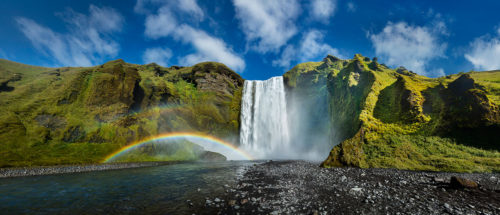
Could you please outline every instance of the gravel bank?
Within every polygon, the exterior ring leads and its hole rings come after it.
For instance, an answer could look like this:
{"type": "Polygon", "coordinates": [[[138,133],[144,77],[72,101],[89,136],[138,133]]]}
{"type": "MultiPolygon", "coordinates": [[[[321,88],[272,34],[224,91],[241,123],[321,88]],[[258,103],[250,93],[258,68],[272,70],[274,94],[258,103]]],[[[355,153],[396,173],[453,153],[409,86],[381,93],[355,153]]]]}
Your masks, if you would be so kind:
{"type": "Polygon", "coordinates": [[[77,165],[66,165],[56,166],[36,167],[14,168],[0,168],[0,178],[41,175],[61,174],[68,173],[86,172],[93,171],[97,171],[112,170],[130,168],[147,167],[164,165],[176,163],[177,162],[140,162],[136,163],[115,163],[99,164],[77,165]]]}
{"type": "Polygon", "coordinates": [[[194,206],[196,213],[225,214],[500,214],[500,174],[479,173],[475,174],[428,172],[407,171],[388,169],[333,168],[329,169],[319,168],[319,164],[300,161],[268,162],[248,167],[243,175],[234,187],[227,187],[226,193],[222,196],[213,196],[207,197],[205,202],[200,202],[194,206]],[[473,180],[479,184],[479,188],[453,188],[449,182],[452,176],[473,180]]]}

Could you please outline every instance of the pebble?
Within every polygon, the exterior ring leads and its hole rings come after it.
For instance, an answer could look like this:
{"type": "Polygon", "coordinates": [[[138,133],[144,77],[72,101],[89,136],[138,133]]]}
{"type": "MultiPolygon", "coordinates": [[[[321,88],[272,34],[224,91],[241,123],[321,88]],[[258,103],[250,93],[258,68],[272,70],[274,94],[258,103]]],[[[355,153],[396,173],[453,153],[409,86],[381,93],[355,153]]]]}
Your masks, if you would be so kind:
{"type": "Polygon", "coordinates": [[[470,198],[466,190],[445,189],[450,182],[442,179],[451,177],[452,173],[423,173],[416,171],[403,171],[391,169],[374,169],[342,168],[322,169],[317,164],[303,161],[273,161],[248,168],[239,180],[238,184],[234,192],[227,193],[228,204],[224,205],[220,204],[222,214],[234,214],[238,212],[227,212],[225,207],[237,210],[243,214],[387,214],[424,214],[435,213],[468,214],[472,211],[488,214],[493,214],[500,205],[499,201],[494,203],[493,199],[500,198],[500,194],[494,191],[498,174],[458,174],[465,178],[471,177],[475,181],[482,182],[486,181],[491,184],[481,184],[482,190],[475,194],[483,197],[470,198]],[[487,199],[492,199],[489,203],[487,199]]]}

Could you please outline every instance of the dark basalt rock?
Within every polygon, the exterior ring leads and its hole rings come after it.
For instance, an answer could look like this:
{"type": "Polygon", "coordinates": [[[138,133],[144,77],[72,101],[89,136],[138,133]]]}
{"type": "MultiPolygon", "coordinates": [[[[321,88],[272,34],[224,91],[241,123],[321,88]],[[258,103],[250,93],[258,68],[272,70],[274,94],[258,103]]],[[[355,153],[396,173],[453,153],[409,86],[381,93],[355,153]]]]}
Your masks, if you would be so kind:
{"type": "Polygon", "coordinates": [[[0,92],[10,92],[14,90],[15,88],[7,85],[9,84],[9,83],[18,81],[22,79],[22,78],[21,74],[17,73],[16,73],[11,76],[13,77],[8,78],[6,81],[0,82],[0,92]]]}
{"type": "Polygon", "coordinates": [[[478,188],[479,186],[476,182],[468,179],[455,176],[452,176],[450,182],[450,186],[453,188],[459,189],[464,188],[478,188]]]}
{"type": "Polygon", "coordinates": [[[199,156],[199,160],[204,161],[211,161],[209,162],[218,161],[225,161],[228,159],[225,156],[219,153],[208,151],[203,151],[199,156]]]}
{"type": "Polygon", "coordinates": [[[73,143],[77,142],[82,139],[85,135],[86,134],[84,130],[79,126],[73,126],[75,127],[71,127],[66,131],[62,140],[65,142],[73,143]]]}
{"type": "Polygon", "coordinates": [[[50,129],[53,130],[62,128],[66,126],[66,119],[63,117],[58,116],[49,114],[43,114],[36,116],[35,119],[38,123],[38,124],[42,126],[50,129]]]}
{"type": "Polygon", "coordinates": [[[326,57],[322,60],[324,63],[333,62],[340,61],[341,59],[332,55],[327,55],[327,57],[326,57]]]}
{"type": "Polygon", "coordinates": [[[491,104],[482,86],[477,85],[473,79],[468,74],[464,74],[449,84],[448,88],[444,95],[448,108],[446,119],[450,121],[452,128],[456,127],[461,128],[465,127],[472,128],[494,125],[500,122],[500,111],[498,105],[491,104]]]}

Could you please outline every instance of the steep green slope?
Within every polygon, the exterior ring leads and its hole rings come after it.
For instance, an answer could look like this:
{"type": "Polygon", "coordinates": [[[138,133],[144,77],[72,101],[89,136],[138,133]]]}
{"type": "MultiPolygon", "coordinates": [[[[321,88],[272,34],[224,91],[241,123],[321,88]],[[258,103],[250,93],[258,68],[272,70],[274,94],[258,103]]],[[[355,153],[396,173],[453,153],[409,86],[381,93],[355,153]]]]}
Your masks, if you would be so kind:
{"type": "Polygon", "coordinates": [[[352,60],[341,60],[330,55],[320,63],[301,64],[284,75],[292,79],[291,83],[303,76],[314,74],[328,74],[329,105],[332,140],[340,143],[333,148],[328,157],[321,165],[325,167],[338,166],[348,166],[394,168],[418,170],[453,171],[500,171],[500,147],[497,136],[500,131],[500,114],[497,100],[500,89],[498,83],[500,71],[480,72],[472,72],[433,79],[417,75],[403,68],[393,69],[357,54],[352,60]]]}
{"type": "Polygon", "coordinates": [[[240,103],[243,80],[240,76],[222,64],[210,62],[198,64],[192,67],[175,67],[165,68],[154,64],[144,65],[129,64],[119,60],[109,62],[100,66],[84,68],[50,68],[36,67],[0,60],[0,108],[0,166],[20,166],[99,162],[107,155],[132,142],[162,133],[180,131],[187,132],[191,131],[209,134],[232,141],[238,137],[240,103]]]}

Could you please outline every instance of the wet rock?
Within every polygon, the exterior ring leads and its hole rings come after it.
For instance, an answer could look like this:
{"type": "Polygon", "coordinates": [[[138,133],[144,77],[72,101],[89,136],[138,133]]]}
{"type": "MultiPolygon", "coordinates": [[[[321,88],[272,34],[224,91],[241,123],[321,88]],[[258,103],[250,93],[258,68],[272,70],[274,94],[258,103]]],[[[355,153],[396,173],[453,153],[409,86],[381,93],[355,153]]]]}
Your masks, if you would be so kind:
{"type": "Polygon", "coordinates": [[[248,203],[248,199],[242,199],[240,202],[241,205],[243,205],[247,203],[248,203]]]}
{"type": "Polygon", "coordinates": [[[450,186],[453,188],[459,189],[464,188],[478,188],[479,185],[474,181],[468,179],[455,176],[452,176],[450,182],[450,186]]]}
{"type": "Polygon", "coordinates": [[[372,169],[342,168],[322,169],[317,164],[301,161],[274,161],[247,167],[239,181],[234,192],[227,193],[225,199],[234,199],[220,209],[220,214],[314,214],[315,210],[319,214],[430,214],[434,213],[471,214],[479,213],[500,214],[500,202],[496,201],[500,196],[497,182],[500,175],[485,173],[464,174],[448,173],[425,173],[414,171],[405,171],[390,169],[372,169]],[[454,175],[465,176],[470,180],[480,181],[482,190],[451,190],[447,188],[442,192],[443,185],[454,175]]]}
{"type": "Polygon", "coordinates": [[[434,182],[443,183],[446,181],[444,180],[446,179],[442,178],[435,177],[434,180],[434,182]]]}

